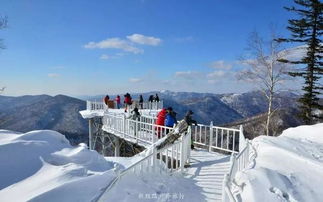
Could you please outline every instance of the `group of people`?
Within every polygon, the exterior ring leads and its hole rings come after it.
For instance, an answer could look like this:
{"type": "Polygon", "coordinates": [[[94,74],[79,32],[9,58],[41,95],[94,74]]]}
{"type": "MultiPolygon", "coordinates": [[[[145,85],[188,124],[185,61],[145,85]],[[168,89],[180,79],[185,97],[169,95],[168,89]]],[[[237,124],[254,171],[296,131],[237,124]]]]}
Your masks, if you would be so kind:
{"type": "MultiPolygon", "coordinates": [[[[127,112],[128,106],[130,106],[132,103],[132,98],[130,94],[128,93],[127,92],[124,96],[124,102],[125,112],[127,112]]],[[[121,107],[121,99],[120,95],[117,95],[115,99],[116,103],[117,110],[118,109],[122,108],[121,107]]],[[[104,102],[108,107],[109,100],[110,98],[107,94],[104,98],[104,102]]]]}
{"type": "MultiPolygon", "coordinates": [[[[124,104],[125,112],[127,112],[130,105],[132,105],[133,101],[131,95],[128,93],[127,92],[124,96],[124,104]]],[[[154,97],[154,95],[150,95],[148,101],[151,102],[159,102],[160,100],[158,94],[156,93],[154,97]]],[[[115,99],[116,104],[116,108],[119,109],[121,108],[121,99],[120,95],[117,95],[115,99]]],[[[142,95],[139,95],[139,108],[142,109],[143,109],[143,104],[144,100],[142,95]]],[[[109,95],[106,95],[104,98],[104,102],[108,107],[108,103],[110,99],[109,95]]]]}
{"type": "Polygon", "coordinates": [[[160,100],[158,94],[156,93],[154,97],[154,95],[150,95],[148,99],[149,102],[159,102],[160,100]]]}
{"type": "MultiPolygon", "coordinates": [[[[173,110],[172,106],[167,108],[168,109],[164,108],[157,114],[157,119],[155,123],[155,124],[161,126],[166,126],[172,128],[177,125],[177,119],[176,117],[177,113],[173,110]]],[[[192,125],[193,124],[197,125],[197,121],[192,118],[193,112],[194,111],[190,110],[186,113],[184,119],[188,125],[192,125]]],[[[138,108],[136,106],[128,118],[137,121],[139,121],[141,115],[138,108]]],[[[160,138],[164,130],[162,127],[155,126],[156,135],[160,138]]],[[[193,140],[191,140],[191,149],[194,149],[193,140]]],[[[134,127],[134,131],[136,131],[137,124],[135,124],[134,127]]],[[[166,129],[166,134],[168,134],[170,129],[166,129]]]]}

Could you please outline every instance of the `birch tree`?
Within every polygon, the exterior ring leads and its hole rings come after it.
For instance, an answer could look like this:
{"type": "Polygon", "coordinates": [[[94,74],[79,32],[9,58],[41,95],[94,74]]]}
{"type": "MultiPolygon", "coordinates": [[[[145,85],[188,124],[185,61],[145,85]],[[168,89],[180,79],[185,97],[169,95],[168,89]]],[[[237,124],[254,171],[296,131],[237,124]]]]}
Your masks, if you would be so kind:
{"type": "Polygon", "coordinates": [[[257,32],[253,32],[250,36],[248,42],[248,60],[244,56],[241,61],[247,68],[238,73],[238,79],[246,81],[256,85],[258,89],[259,88],[266,98],[268,102],[268,107],[265,130],[265,134],[269,136],[269,129],[271,118],[275,110],[273,107],[273,102],[278,91],[281,90],[281,85],[284,81],[288,79],[286,72],[287,70],[287,65],[278,61],[282,56],[288,54],[288,51],[284,51],[276,40],[275,42],[276,36],[273,30],[269,41],[265,41],[261,38],[257,32]]]}

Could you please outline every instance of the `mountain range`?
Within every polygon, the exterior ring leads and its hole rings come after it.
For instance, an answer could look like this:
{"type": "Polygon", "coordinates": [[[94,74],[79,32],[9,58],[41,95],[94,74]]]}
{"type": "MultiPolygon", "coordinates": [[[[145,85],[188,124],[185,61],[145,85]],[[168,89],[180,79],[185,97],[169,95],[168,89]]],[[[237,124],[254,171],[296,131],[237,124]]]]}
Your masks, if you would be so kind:
{"type": "Polygon", "coordinates": [[[86,105],[85,101],[62,95],[53,96],[43,95],[39,95],[35,96],[26,96],[14,97],[0,96],[0,128],[5,129],[22,132],[27,132],[33,130],[40,130],[49,129],[57,131],[65,135],[70,140],[72,144],[87,141],[88,129],[87,121],[80,116],[79,111],[85,109],[86,105]]]}
{"type": "MultiPolygon", "coordinates": [[[[88,130],[88,126],[87,121],[80,116],[79,111],[86,109],[86,101],[84,100],[63,95],[52,96],[43,95],[25,96],[16,97],[0,96],[0,128],[3,129],[25,132],[32,130],[49,129],[58,131],[65,135],[72,143],[87,142],[88,130]]],[[[267,103],[261,92],[255,91],[239,94],[217,94],[207,93],[185,92],[160,91],[156,92],[141,93],[146,101],[150,95],[158,94],[160,99],[164,101],[164,107],[172,107],[177,113],[177,119],[181,120],[189,109],[194,112],[193,118],[203,124],[209,124],[212,120],[214,125],[228,125],[237,126],[237,124],[249,122],[246,120],[255,120],[251,117],[262,115],[267,109],[267,103]]],[[[287,92],[277,94],[277,98],[274,103],[274,108],[282,110],[279,115],[286,118],[285,122],[289,123],[285,127],[290,126],[289,120],[295,116],[297,95],[287,92]]],[[[101,100],[106,95],[99,95],[97,96],[87,96],[86,100],[101,100]]],[[[134,93],[132,97],[137,100],[140,93],[134,93]]],[[[117,95],[109,95],[112,100],[117,95]]],[[[294,121],[292,126],[300,123],[294,121]]]]}

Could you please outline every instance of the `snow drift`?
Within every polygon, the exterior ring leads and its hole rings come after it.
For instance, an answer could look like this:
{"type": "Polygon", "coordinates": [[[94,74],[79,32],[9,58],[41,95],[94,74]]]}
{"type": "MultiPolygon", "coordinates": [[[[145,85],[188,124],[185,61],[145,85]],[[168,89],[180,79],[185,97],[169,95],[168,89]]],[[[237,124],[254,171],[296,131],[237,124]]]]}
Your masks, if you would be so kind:
{"type": "Polygon", "coordinates": [[[97,152],[88,150],[87,145],[81,144],[77,147],[72,147],[63,135],[54,131],[34,131],[23,134],[4,130],[0,130],[0,197],[1,201],[25,201],[29,200],[34,201],[90,201],[99,194],[100,190],[110,181],[116,176],[112,169],[114,164],[107,161],[100,155],[97,152]]]}
{"type": "Polygon", "coordinates": [[[241,188],[241,196],[244,201],[252,202],[265,201],[271,202],[278,201],[288,201],[292,202],[301,201],[312,202],[322,201],[323,197],[323,181],[323,123],[311,126],[302,126],[285,130],[280,137],[273,137],[261,136],[256,138],[252,141],[252,145],[256,148],[257,154],[255,168],[247,170],[237,173],[235,180],[241,188]]]}

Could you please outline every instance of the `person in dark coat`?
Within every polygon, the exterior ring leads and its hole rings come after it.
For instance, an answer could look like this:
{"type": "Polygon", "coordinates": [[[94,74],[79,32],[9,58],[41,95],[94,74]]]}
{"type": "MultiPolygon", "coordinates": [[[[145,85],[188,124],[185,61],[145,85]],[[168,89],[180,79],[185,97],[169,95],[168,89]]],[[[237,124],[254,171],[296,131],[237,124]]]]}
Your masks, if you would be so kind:
{"type": "Polygon", "coordinates": [[[139,105],[142,110],[143,108],[143,96],[141,94],[139,97],[139,105]]]}
{"type": "MultiPolygon", "coordinates": [[[[197,121],[192,118],[193,113],[190,109],[186,114],[184,118],[185,122],[189,125],[190,125],[194,124],[197,125],[197,121]]],[[[194,147],[193,140],[192,138],[194,137],[191,137],[191,148],[193,151],[194,147]]]]}
{"type": "Polygon", "coordinates": [[[109,96],[107,94],[104,98],[104,102],[108,107],[109,96]]]}
{"type": "Polygon", "coordinates": [[[148,100],[149,102],[153,102],[154,100],[154,96],[152,95],[150,95],[148,100]]]}
{"type": "Polygon", "coordinates": [[[197,125],[197,124],[196,120],[193,120],[192,117],[193,113],[190,109],[186,114],[184,118],[184,119],[187,123],[188,125],[192,125],[193,124],[197,125]]]}
{"type": "Polygon", "coordinates": [[[154,100],[155,102],[159,102],[159,97],[157,93],[156,94],[154,98],[154,100]]]}
{"type": "Polygon", "coordinates": [[[137,121],[141,121],[140,120],[141,113],[140,115],[138,108],[136,107],[131,111],[131,115],[128,118],[133,120],[137,122],[134,122],[130,124],[133,125],[134,134],[136,137],[137,133],[137,129],[139,129],[139,123],[137,121]]]}

